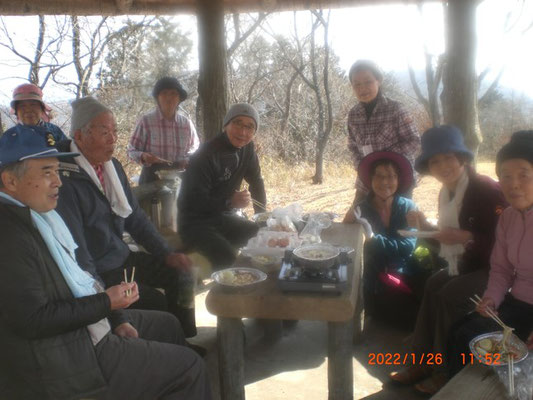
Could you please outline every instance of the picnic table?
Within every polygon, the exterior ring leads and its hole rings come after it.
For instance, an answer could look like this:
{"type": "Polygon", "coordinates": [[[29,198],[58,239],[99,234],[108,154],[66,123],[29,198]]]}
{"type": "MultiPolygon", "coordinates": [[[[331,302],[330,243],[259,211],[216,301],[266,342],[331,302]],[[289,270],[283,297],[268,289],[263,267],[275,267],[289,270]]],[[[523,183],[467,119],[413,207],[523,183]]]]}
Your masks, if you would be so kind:
{"type": "Polygon", "coordinates": [[[456,375],[436,394],[430,399],[435,400],[447,400],[451,399],[458,400],[500,400],[508,398],[507,392],[505,387],[499,380],[495,372],[489,367],[478,364],[473,364],[465,367],[456,375]]]}
{"type": "Polygon", "coordinates": [[[228,292],[218,285],[211,289],[206,299],[206,305],[209,312],[217,316],[217,339],[219,362],[220,387],[222,400],[245,400],[244,381],[244,343],[242,318],[255,318],[273,320],[313,320],[326,321],[328,325],[328,378],[329,400],[348,400],[353,398],[352,344],[354,325],[354,311],[359,308],[359,288],[361,280],[361,261],[363,238],[361,226],[357,224],[349,224],[333,223],[331,227],[322,232],[322,241],[333,245],[354,247],[353,263],[349,266],[348,287],[341,295],[314,293],[305,293],[297,292],[283,293],[277,285],[277,273],[269,274],[268,279],[249,292],[243,293],[228,292]]]}

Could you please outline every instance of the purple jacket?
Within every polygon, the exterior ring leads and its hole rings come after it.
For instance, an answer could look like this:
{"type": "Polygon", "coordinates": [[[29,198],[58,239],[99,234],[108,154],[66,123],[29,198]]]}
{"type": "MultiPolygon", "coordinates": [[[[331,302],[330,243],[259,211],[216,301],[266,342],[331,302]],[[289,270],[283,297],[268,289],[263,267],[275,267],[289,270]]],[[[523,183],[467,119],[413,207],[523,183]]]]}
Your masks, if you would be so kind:
{"type": "Polygon", "coordinates": [[[510,288],[513,298],[533,305],[533,210],[531,209],[524,214],[509,206],[503,213],[498,224],[496,234],[496,241],[491,258],[491,266],[487,290],[483,296],[493,298],[497,309],[510,288]]]}
{"type": "Polygon", "coordinates": [[[473,235],[473,241],[469,242],[465,247],[465,251],[459,265],[459,269],[460,273],[465,273],[484,268],[489,269],[490,261],[490,255],[494,244],[496,227],[499,216],[507,206],[507,204],[501,191],[499,183],[488,177],[471,172],[469,175],[469,183],[463,198],[463,202],[459,216],[459,225],[461,229],[470,231],[473,235]]]}

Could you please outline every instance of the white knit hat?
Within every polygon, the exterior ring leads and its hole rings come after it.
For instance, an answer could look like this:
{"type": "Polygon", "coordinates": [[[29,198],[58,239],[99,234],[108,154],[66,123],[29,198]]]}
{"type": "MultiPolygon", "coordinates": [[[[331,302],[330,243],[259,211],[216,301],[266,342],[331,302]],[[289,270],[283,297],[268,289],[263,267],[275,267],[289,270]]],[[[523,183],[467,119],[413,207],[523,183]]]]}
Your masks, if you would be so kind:
{"type": "Polygon", "coordinates": [[[76,131],[81,129],[91,122],[92,119],[104,112],[112,112],[110,109],[91,96],[87,96],[76,100],[71,103],[72,109],[70,133],[72,138],[76,131]]]}

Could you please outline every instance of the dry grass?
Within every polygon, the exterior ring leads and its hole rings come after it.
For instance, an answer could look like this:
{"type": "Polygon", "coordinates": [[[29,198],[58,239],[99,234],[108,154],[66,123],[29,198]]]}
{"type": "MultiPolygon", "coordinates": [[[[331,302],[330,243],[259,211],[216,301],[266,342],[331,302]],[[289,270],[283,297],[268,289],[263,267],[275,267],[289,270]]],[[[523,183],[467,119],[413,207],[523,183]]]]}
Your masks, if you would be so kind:
{"type": "MultiPolygon", "coordinates": [[[[321,185],[313,185],[311,179],[314,174],[314,166],[307,164],[297,164],[291,165],[270,159],[261,159],[261,165],[266,187],[269,210],[279,207],[284,207],[292,203],[300,203],[306,212],[317,211],[328,211],[337,213],[342,217],[353,200],[355,192],[354,184],[356,176],[352,165],[347,163],[341,164],[326,162],[324,166],[324,172],[325,182],[321,185]]],[[[436,204],[438,192],[440,185],[436,180],[430,177],[424,177],[414,192],[414,199],[420,209],[430,218],[436,218],[436,204]]],[[[493,162],[482,162],[477,165],[478,172],[495,178],[493,162]]]]}

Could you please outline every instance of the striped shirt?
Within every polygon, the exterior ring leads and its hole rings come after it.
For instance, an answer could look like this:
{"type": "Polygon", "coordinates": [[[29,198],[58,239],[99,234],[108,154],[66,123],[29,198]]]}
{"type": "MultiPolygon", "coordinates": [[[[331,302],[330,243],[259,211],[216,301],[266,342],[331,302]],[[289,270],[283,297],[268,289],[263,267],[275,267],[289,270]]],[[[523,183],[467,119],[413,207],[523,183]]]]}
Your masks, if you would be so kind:
{"type": "Polygon", "coordinates": [[[199,146],[199,139],[195,128],[192,122],[186,117],[176,112],[174,120],[168,120],[164,118],[158,107],[150,112],[142,116],[138,122],[128,144],[128,156],[135,162],[141,163],[141,154],[145,152],[153,154],[158,157],[169,161],[176,162],[187,160],[191,154],[195,152],[199,146]]]}
{"type": "MultiPolygon", "coordinates": [[[[393,151],[403,155],[414,165],[414,161],[420,150],[420,137],[413,119],[408,112],[399,102],[390,99],[380,94],[377,103],[368,120],[365,109],[362,103],[356,104],[350,111],[348,115],[348,147],[352,154],[356,170],[363,157],[375,151],[393,151]]],[[[366,191],[361,181],[357,178],[356,188],[366,191]]]]}

